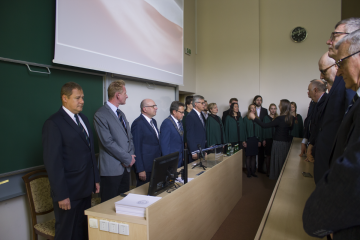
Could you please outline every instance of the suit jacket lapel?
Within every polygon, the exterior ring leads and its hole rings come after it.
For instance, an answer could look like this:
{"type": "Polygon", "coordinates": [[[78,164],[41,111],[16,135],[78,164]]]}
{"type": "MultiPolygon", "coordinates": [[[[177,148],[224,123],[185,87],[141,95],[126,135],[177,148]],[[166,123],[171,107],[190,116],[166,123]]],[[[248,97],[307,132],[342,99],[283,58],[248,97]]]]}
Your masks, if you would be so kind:
{"type": "Polygon", "coordinates": [[[171,116],[171,115],[166,119],[169,119],[173,125],[177,132],[180,136],[183,140],[183,135],[184,133],[178,128],[177,124],[171,116]]]}
{"type": "MultiPolygon", "coordinates": [[[[85,137],[80,128],[68,114],[64,111],[62,107],[61,106],[60,112],[61,110],[61,114],[62,114],[65,121],[78,133],[80,137],[85,143],[88,147],[89,147],[88,143],[85,137]]],[[[87,125],[86,127],[89,129],[89,128],[87,125]]]]}
{"type": "MultiPolygon", "coordinates": [[[[158,141],[159,141],[158,135],[156,134],[155,130],[145,118],[142,114],[140,116],[141,118],[144,122],[145,126],[147,126],[147,127],[155,136],[158,141]]],[[[156,127],[155,123],[154,126],[156,127]]],[[[158,132],[157,132],[158,134],[160,133],[158,132]]]]}
{"type": "MultiPolygon", "coordinates": [[[[120,121],[120,120],[115,114],[109,106],[105,103],[105,105],[106,109],[110,112],[109,113],[112,117],[113,118],[114,118],[117,123],[118,123],[124,134],[124,135],[128,137],[128,136],[121,122],[120,121]]],[[[124,119],[124,115],[121,110],[121,114],[123,117],[124,119]]]]}
{"type": "Polygon", "coordinates": [[[204,124],[201,122],[200,117],[203,117],[201,112],[200,115],[200,116],[198,114],[196,110],[192,109],[193,112],[194,110],[194,115],[195,113],[196,117],[200,123],[203,127],[203,130],[206,131],[205,122],[204,120],[204,124]]]}

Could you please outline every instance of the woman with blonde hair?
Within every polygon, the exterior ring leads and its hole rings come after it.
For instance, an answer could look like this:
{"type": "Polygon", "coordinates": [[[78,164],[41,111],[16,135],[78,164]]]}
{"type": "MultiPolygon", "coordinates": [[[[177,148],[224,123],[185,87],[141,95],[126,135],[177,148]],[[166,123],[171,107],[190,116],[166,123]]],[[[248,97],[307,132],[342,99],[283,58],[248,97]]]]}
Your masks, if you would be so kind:
{"type": "MultiPolygon", "coordinates": [[[[270,166],[271,152],[273,141],[273,137],[275,130],[275,128],[273,127],[271,128],[264,128],[263,131],[263,145],[265,148],[265,156],[266,154],[265,161],[267,173],[268,178],[269,177],[270,171],[270,166]]],[[[269,107],[269,112],[270,114],[265,116],[263,120],[264,123],[268,123],[273,121],[276,117],[278,117],[276,104],[272,103],[271,103],[269,107]]]]}
{"type": "Polygon", "coordinates": [[[218,109],[216,103],[210,103],[208,106],[209,115],[208,116],[206,123],[207,144],[209,146],[211,146],[220,144],[224,144],[228,141],[224,132],[224,127],[222,121],[218,115],[217,117],[218,109]]]}
{"type": "Polygon", "coordinates": [[[294,123],[294,125],[292,129],[291,134],[294,137],[303,138],[303,131],[304,129],[303,124],[303,120],[301,115],[299,114],[297,114],[297,106],[295,102],[291,102],[291,112],[290,110],[291,115],[295,118],[294,123]]]}
{"type": "Polygon", "coordinates": [[[258,118],[255,104],[250,104],[248,108],[248,113],[246,117],[244,117],[244,130],[245,130],[243,146],[246,148],[245,153],[246,157],[247,177],[257,177],[256,173],[255,175],[256,169],[256,155],[258,155],[258,149],[261,145],[262,139],[262,131],[261,127],[250,118],[251,114],[253,116],[261,122],[258,118]]]}
{"type": "Polygon", "coordinates": [[[270,175],[270,179],[277,179],[280,173],[284,163],[286,159],[287,154],[291,144],[292,138],[290,134],[293,125],[294,119],[290,112],[291,105],[289,100],[285,99],[282,99],[279,104],[280,116],[277,117],[272,121],[268,123],[264,123],[257,119],[255,114],[251,113],[249,114],[249,118],[253,119],[259,125],[264,128],[270,128],[275,127],[275,132],[273,138],[273,143],[271,152],[270,175]]]}

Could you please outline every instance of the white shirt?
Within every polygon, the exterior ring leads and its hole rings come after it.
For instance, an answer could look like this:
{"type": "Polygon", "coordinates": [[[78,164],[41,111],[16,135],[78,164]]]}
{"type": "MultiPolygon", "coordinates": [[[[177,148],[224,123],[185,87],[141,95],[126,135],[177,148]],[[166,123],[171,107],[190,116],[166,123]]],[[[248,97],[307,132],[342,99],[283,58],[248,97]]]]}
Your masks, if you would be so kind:
{"type": "Polygon", "coordinates": [[[256,109],[258,117],[260,117],[261,107],[260,105],[260,107],[256,107],[256,109]]]}
{"type": "Polygon", "coordinates": [[[107,104],[115,114],[118,118],[117,112],[116,112],[118,108],[108,101],[106,102],[107,104]]]}
{"type": "Polygon", "coordinates": [[[360,97],[360,87],[356,92],[359,97],[360,97]]]}
{"type": "Polygon", "coordinates": [[[172,114],[171,116],[176,124],[177,124],[178,129],[180,130],[179,120],[177,120],[172,114]]]}
{"type": "Polygon", "coordinates": [[[155,126],[156,125],[152,125],[150,121],[152,120],[145,115],[143,113],[142,116],[144,116],[146,120],[147,120],[151,127],[153,127],[153,128],[155,131],[158,138],[159,138],[158,131],[155,126]]]}
{"type": "Polygon", "coordinates": [[[205,119],[209,118],[208,117],[208,112],[206,112],[202,111],[202,113],[205,119]]]}
{"type": "MultiPolygon", "coordinates": [[[[192,109],[195,110],[195,111],[198,115],[201,121],[201,122],[205,124],[205,123],[202,118],[201,113],[194,108],[192,109]]],[[[205,126],[204,125],[204,127],[205,127],[205,126]]]]}
{"type": "MultiPolygon", "coordinates": [[[[78,125],[76,121],[75,114],[68,110],[66,107],[62,106],[64,110],[70,117],[75,123],[77,125],[78,125]]],[[[80,122],[84,128],[87,133],[88,137],[89,135],[89,134],[86,126],[79,114],[78,113],[78,117],[80,122]]]]}

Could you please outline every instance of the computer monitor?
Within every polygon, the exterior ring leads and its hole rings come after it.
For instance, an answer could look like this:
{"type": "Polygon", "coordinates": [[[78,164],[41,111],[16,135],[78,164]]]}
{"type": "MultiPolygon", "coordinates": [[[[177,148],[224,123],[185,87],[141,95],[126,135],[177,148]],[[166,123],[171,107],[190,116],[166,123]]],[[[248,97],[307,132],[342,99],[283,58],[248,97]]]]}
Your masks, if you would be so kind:
{"type": "Polygon", "coordinates": [[[175,178],[177,171],[178,166],[179,152],[176,152],[154,159],[148,192],[148,195],[155,196],[159,194],[168,188],[173,186],[175,182],[175,178]]]}

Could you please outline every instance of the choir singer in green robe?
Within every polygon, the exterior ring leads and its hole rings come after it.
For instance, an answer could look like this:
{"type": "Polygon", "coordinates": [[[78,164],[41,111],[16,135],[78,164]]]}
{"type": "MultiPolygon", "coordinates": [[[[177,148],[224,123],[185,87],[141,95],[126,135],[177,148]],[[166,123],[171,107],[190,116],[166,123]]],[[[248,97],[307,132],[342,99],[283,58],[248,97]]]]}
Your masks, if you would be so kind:
{"type": "Polygon", "coordinates": [[[245,129],[244,125],[243,120],[239,111],[239,108],[238,103],[232,103],[230,106],[229,115],[226,117],[225,122],[225,134],[227,137],[228,142],[232,144],[232,146],[239,144],[239,149],[243,148],[242,147],[242,142],[246,141],[245,140],[245,129]]]}
{"type": "Polygon", "coordinates": [[[226,134],[224,132],[224,127],[222,121],[218,115],[217,117],[218,109],[216,103],[211,103],[208,105],[208,109],[210,113],[207,119],[206,124],[207,144],[209,146],[228,143],[227,142],[226,134]]]}

